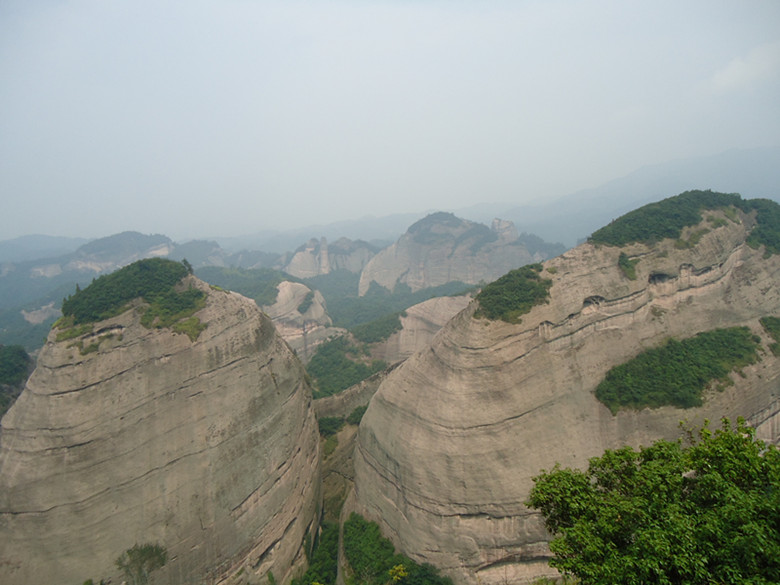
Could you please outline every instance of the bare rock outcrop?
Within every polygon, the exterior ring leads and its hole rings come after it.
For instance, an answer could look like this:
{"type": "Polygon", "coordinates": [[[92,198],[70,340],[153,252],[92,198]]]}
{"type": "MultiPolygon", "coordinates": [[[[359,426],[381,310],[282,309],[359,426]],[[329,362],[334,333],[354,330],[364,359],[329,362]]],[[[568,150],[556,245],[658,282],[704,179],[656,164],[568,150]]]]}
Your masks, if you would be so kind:
{"type": "Polygon", "coordinates": [[[313,291],[303,284],[289,281],[282,281],[277,287],[278,292],[276,301],[273,305],[263,306],[264,312],[272,319],[277,330],[304,363],[308,362],[318,346],[332,336],[342,334],[344,330],[332,326],[332,321],[328,314],[322,294],[318,291],[313,291]]]}
{"type": "Polygon", "coordinates": [[[18,584],[75,583],[106,578],[121,582],[113,560],[136,543],[158,543],[167,549],[169,562],[155,574],[156,583],[232,583],[240,573],[242,583],[266,583],[271,570],[279,582],[285,582],[304,561],[305,534],[317,528],[320,493],[318,437],[310,392],[300,362],[252,301],[240,295],[213,289],[190,275],[189,283],[207,293],[206,305],[195,314],[206,327],[193,342],[187,334],[141,326],[139,306],[95,325],[92,332],[70,340],[57,341],[57,328],[52,331],[22,395],[2,420],[0,443],[0,582],[18,584]]]}
{"type": "Polygon", "coordinates": [[[308,278],[320,275],[328,274],[332,271],[343,269],[355,273],[360,273],[376,252],[375,248],[369,244],[360,240],[354,241],[342,237],[329,245],[325,237],[318,240],[313,238],[297,250],[283,268],[284,271],[293,276],[300,278],[308,278]]]}
{"type": "Polygon", "coordinates": [[[539,251],[531,253],[524,243],[518,239],[517,232],[512,223],[499,220],[494,221],[492,227],[458,218],[450,213],[439,212],[432,214],[413,224],[398,241],[380,252],[368,262],[361,275],[358,292],[361,296],[367,293],[373,282],[392,291],[397,284],[406,284],[413,291],[457,281],[475,285],[482,281],[488,282],[514,268],[542,260],[549,257],[539,251]]]}
{"type": "Polygon", "coordinates": [[[401,329],[393,334],[383,343],[372,349],[372,355],[377,356],[389,363],[395,363],[406,359],[412,355],[428,346],[437,332],[452,318],[469,304],[471,297],[466,295],[448,297],[437,297],[424,301],[406,309],[400,317],[401,329]]]}
{"type": "Polygon", "coordinates": [[[623,445],[647,445],[658,438],[679,438],[681,419],[696,427],[705,419],[745,417],[765,440],[780,440],[780,359],[767,350],[770,340],[757,319],[780,313],[780,255],[765,257],[763,248],[754,249],[745,244],[752,217],[739,211],[736,219],[712,211],[713,224],[684,230],[682,242],[698,239],[698,244],[687,248],[667,239],[655,245],[634,244],[621,248],[584,244],[544,264],[543,276],[552,280],[549,304],[537,305],[517,324],[474,318],[477,300],[440,330],[430,347],[407,360],[382,383],[362,420],[355,456],[355,507],[379,525],[401,550],[416,560],[440,567],[460,584],[524,583],[549,572],[548,536],[539,515],[524,506],[535,475],[559,462],[564,466],[585,467],[589,458],[623,445]],[[702,407],[682,410],[672,407],[620,411],[615,416],[593,394],[608,370],[671,337],[684,338],[708,329],[746,325],[762,339],[761,361],[732,376],[734,384],[721,391],[708,390],[702,407]],[[636,280],[629,279],[617,265],[621,251],[636,261],[636,280]]]}

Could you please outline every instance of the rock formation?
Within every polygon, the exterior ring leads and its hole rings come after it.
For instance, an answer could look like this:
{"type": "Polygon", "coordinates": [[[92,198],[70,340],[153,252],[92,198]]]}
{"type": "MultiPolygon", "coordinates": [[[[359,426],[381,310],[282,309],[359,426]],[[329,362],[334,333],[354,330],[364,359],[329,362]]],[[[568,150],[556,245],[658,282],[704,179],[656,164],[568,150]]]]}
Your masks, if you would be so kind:
{"type": "Polygon", "coordinates": [[[484,225],[461,219],[449,213],[438,212],[428,216],[412,225],[396,243],[381,251],[368,262],[361,275],[359,290],[361,296],[367,292],[373,282],[390,290],[400,283],[408,285],[412,291],[458,281],[470,284],[476,284],[482,281],[489,282],[511,269],[547,258],[544,254],[539,252],[532,254],[517,236],[513,223],[495,220],[492,229],[484,225]]]}
{"type": "Polygon", "coordinates": [[[207,293],[206,305],[195,314],[206,327],[193,343],[187,334],[141,326],[139,302],[120,315],[95,324],[90,333],[57,342],[58,329],[52,331],[21,397],[3,418],[0,439],[0,582],[10,584],[75,583],[106,578],[121,582],[113,560],[136,543],[158,543],[168,549],[168,564],[156,573],[162,583],[231,582],[267,583],[271,571],[280,583],[286,581],[304,560],[305,535],[317,528],[320,491],[318,437],[310,392],[300,362],[252,301],[237,294],[213,289],[189,275],[186,282],[207,293]]]}
{"type": "Polygon", "coordinates": [[[278,291],[276,302],[272,305],[263,307],[264,312],[272,319],[276,328],[279,333],[304,362],[309,361],[317,346],[332,336],[343,333],[343,329],[332,327],[332,321],[327,313],[324,299],[319,291],[313,291],[303,284],[283,280],[277,287],[278,291]]]}
{"type": "MultiPolygon", "coordinates": [[[[679,242],[668,239],[653,245],[635,243],[621,248],[587,243],[545,263],[542,275],[552,281],[549,304],[536,305],[516,324],[474,317],[478,300],[450,321],[427,349],[408,359],[381,384],[362,421],[355,456],[355,507],[369,519],[376,520],[403,553],[443,569],[460,584],[522,583],[549,572],[548,536],[539,515],[524,506],[534,476],[558,462],[565,467],[586,467],[588,459],[611,447],[647,445],[659,438],[679,438],[681,419],[698,428],[704,419],[744,416],[756,428],[759,438],[780,441],[780,359],[766,349],[771,341],[757,319],[780,313],[780,255],[765,256],[763,246],[753,249],[745,241],[755,222],[752,214],[732,209],[708,212],[710,223],[685,229],[679,242]],[[708,329],[747,325],[762,341],[761,361],[732,376],[734,384],[721,391],[708,390],[702,407],[683,410],[671,407],[611,412],[592,393],[608,370],[671,337],[685,338],[708,329]],[[618,266],[621,251],[636,261],[636,280],[629,279],[618,266]]],[[[451,239],[449,227],[436,230],[451,239]]]]}
{"type": "Polygon", "coordinates": [[[466,295],[448,297],[437,297],[424,301],[406,309],[400,317],[402,328],[394,333],[385,341],[372,348],[372,355],[389,363],[395,363],[406,359],[415,353],[429,346],[436,333],[453,317],[469,304],[471,297],[466,295]]]}
{"type": "Polygon", "coordinates": [[[375,248],[369,244],[360,240],[352,241],[346,238],[341,238],[329,245],[325,237],[318,241],[314,238],[299,248],[283,268],[284,271],[293,276],[300,278],[308,278],[329,273],[333,271],[341,269],[356,273],[360,273],[376,252],[375,248]]]}

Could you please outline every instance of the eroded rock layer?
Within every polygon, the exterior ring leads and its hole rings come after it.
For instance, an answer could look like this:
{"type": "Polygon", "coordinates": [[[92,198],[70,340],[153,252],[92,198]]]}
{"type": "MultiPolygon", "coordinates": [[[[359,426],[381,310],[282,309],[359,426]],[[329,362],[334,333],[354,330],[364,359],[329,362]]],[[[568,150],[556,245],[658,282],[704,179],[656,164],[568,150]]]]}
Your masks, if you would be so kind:
{"type": "Polygon", "coordinates": [[[266,582],[269,570],[282,582],[303,559],[302,546],[306,532],[316,527],[319,492],[319,462],[316,423],[301,364],[253,302],[235,293],[214,290],[190,276],[190,283],[207,292],[207,304],[196,315],[206,326],[194,343],[187,334],[141,326],[138,307],[95,325],[93,334],[58,342],[53,329],[21,397],[3,419],[0,441],[0,583],[77,583],[105,578],[121,581],[113,560],[136,543],[158,543],[167,549],[169,561],[156,575],[165,583],[220,582],[240,571],[244,583],[266,582]],[[96,344],[97,351],[81,351],[96,344]]]}
{"type": "MultiPolygon", "coordinates": [[[[428,349],[408,359],[382,383],[362,421],[355,457],[356,506],[370,519],[376,520],[402,551],[419,561],[433,563],[462,583],[521,583],[550,572],[548,538],[540,516],[523,506],[536,474],[555,465],[586,467],[589,458],[623,445],[647,445],[659,438],[679,438],[681,419],[696,427],[705,419],[743,416],[758,429],[759,436],[776,442],[780,437],[780,360],[767,349],[770,339],[757,320],[766,315],[780,315],[780,256],[764,257],[764,248],[752,249],[744,243],[753,218],[747,214],[727,221],[719,211],[711,214],[721,220],[692,247],[685,248],[668,239],[654,246],[636,244],[622,248],[584,244],[546,263],[541,276],[553,280],[549,304],[536,306],[516,324],[474,318],[476,301],[447,324],[428,349]],[[609,369],[672,337],[685,338],[709,329],[745,325],[762,339],[761,361],[732,376],[734,384],[721,391],[707,390],[702,407],[684,410],[671,407],[621,411],[615,416],[594,397],[594,390],[609,369]],[[629,279],[617,265],[621,251],[636,261],[636,280],[629,279]]],[[[686,228],[681,241],[689,241],[694,228],[686,228]]]]}

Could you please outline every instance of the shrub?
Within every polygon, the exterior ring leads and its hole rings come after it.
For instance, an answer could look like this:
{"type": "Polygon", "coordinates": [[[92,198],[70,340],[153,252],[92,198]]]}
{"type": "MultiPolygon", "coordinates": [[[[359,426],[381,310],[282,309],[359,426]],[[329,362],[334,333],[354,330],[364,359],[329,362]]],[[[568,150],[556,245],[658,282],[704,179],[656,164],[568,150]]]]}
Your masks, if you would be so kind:
{"type": "Polygon", "coordinates": [[[367,406],[359,406],[354,409],[348,416],[346,422],[352,425],[359,425],[367,409],[367,406]]]}
{"type": "Polygon", "coordinates": [[[119,314],[130,301],[137,298],[143,298],[148,301],[170,291],[187,273],[187,268],[180,263],[159,258],[152,258],[138,261],[110,274],[101,276],[95,280],[85,290],[80,290],[63,301],[62,310],[64,316],[72,316],[74,325],[98,321],[119,314]]]}
{"type": "Polygon", "coordinates": [[[380,318],[368,323],[359,325],[350,330],[350,331],[356,339],[365,343],[376,343],[388,339],[393,333],[402,329],[401,316],[406,316],[405,312],[393,313],[380,318]]]}
{"type": "Polygon", "coordinates": [[[321,436],[326,438],[338,432],[344,426],[344,419],[337,417],[323,417],[318,419],[319,432],[321,436]]]}
{"type": "Polygon", "coordinates": [[[760,323],[767,333],[774,339],[775,343],[771,344],[769,347],[773,354],[777,356],[780,355],[780,318],[771,316],[760,319],[760,323]]]}
{"type": "Polygon", "coordinates": [[[636,280],[637,277],[635,267],[638,263],[639,259],[631,260],[625,253],[621,252],[618,259],[618,265],[621,270],[626,277],[631,280],[636,280]]]}
{"type": "Polygon", "coordinates": [[[320,345],[306,367],[307,372],[311,378],[314,388],[314,397],[319,398],[335,394],[353,385],[386,368],[387,364],[380,360],[373,360],[368,363],[351,359],[348,355],[358,356],[361,352],[344,337],[339,337],[320,345]]]}
{"type": "Polygon", "coordinates": [[[636,451],[628,446],[591,459],[586,471],[556,468],[535,478],[528,505],[541,511],[548,529],[555,537],[549,547],[555,556],[549,564],[587,585],[607,583],[708,585],[716,583],[767,584],[780,582],[780,489],[780,450],[755,438],[755,431],[739,420],[735,428],[724,418],[722,428],[713,432],[706,426],[698,432],[698,440],[689,432],[690,446],[662,440],[636,451]]]}
{"type": "Polygon", "coordinates": [[[167,561],[167,553],[166,549],[158,544],[152,544],[149,543],[141,545],[135,544],[134,546],[123,553],[115,561],[116,566],[123,572],[128,581],[132,585],[141,585],[147,583],[151,572],[165,565],[167,561]]]}
{"type": "Polygon", "coordinates": [[[670,339],[662,346],[647,350],[628,362],[612,368],[595,390],[595,396],[615,414],[621,408],[632,408],[637,409],[667,405],[684,408],[702,405],[701,393],[708,384],[715,380],[725,380],[731,371],[756,362],[759,341],[746,326],[708,331],[681,341],[670,339]]]}
{"type": "Polygon", "coordinates": [[[531,264],[511,271],[490,284],[486,285],[476,297],[479,302],[479,308],[475,313],[475,317],[485,317],[489,319],[499,319],[511,323],[519,323],[521,315],[530,311],[533,306],[549,302],[549,290],[552,285],[552,280],[540,278],[540,273],[542,269],[542,264],[531,264]]]}
{"type": "Polygon", "coordinates": [[[360,585],[384,585],[389,582],[395,582],[397,577],[401,577],[401,582],[410,585],[452,585],[452,581],[446,577],[442,577],[436,569],[430,565],[420,565],[404,555],[395,553],[392,543],[382,536],[377,524],[366,520],[353,512],[343,526],[343,544],[345,556],[349,564],[354,582],[360,585]]]}

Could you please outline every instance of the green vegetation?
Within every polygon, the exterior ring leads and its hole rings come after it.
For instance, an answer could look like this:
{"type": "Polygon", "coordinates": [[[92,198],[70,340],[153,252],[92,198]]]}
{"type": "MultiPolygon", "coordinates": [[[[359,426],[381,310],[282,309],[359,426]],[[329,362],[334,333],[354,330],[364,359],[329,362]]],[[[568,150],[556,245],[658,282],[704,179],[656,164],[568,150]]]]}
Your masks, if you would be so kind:
{"type": "Polygon", "coordinates": [[[353,385],[386,368],[387,364],[383,361],[363,359],[358,361],[362,352],[348,341],[347,337],[338,337],[319,346],[306,368],[307,372],[312,379],[314,390],[314,397],[319,398],[335,394],[353,385]],[[356,358],[352,360],[349,356],[356,358]]]}
{"type": "MultiPolygon", "coordinates": [[[[734,207],[746,213],[756,212],[756,225],[750,233],[747,239],[748,244],[755,248],[765,245],[767,255],[780,253],[780,205],[768,199],[743,200],[737,193],[728,194],[709,191],[688,191],[679,195],[646,205],[628,213],[593,233],[589,239],[590,243],[617,246],[638,242],[650,244],[668,238],[679,240],[679,247],[692,247],[707,232],[703,229],[693,233],[687,241],[680,240],[683,228],[699,224],[702,220],[702,210],[722,209],[730,219],[737,221],[734,207]]],[[[723,225],[723,220],[708,218],[711,224],[715,227],[723,225]]]]}
{"type": "Polygon", "coordinates": [[[678,239],[684,227],[696,225],[702,220],[701,213],[702,209],[714,209],[731,206],[739,207],[744,203],[738,194],[726,194],[709,191],[689,191],[679,195],[646,205],[628,213],[593,233],[589,239],[590,243],[620,246],[635,242],[652,243],[667,238],[678,239]]]}
{"type": "Polygon", "coordinates": [[[428,564],[420,565],[404,555],[395,553],[392,543],[382,536],[377,524],[366,520],[353,512],[343,526],[343,539],[344,553],[350,567],[346,581],[348,585],[383,585],[400,582],[406,585],[452,585],[452,581],[448,578],[440,575],[437,569],[428,564]]]}
{"type": "Polygon", "coordinates": [[[318,419],[319,432],[322,437],[326,438],[335,434],[342,428],[345,422],[344,418],[334,417],[323,417],[318,419]]]}
{"type": "Polygon", "coordinates": [[[315,583],[322,585],[335,585],[337,573],[339,527],[338,523],[322,523],[319,538],[311,555],[308,571],[299,579],[293,579],[291,585],[311,585],[315,583]]]}
{"type": "Polygon", "coordinates": [[[771,344],[769,348],[775,356],[780,356],[780,318],[771,316],[760,319],[760,323],[766,332],[774,339],[775,343],[771,344]]]}
{"type": "Polygon", "coordinates": [[[151,544],[147,543],[142,545],[135,544],[134,546],[123,553],[115,560],[115,564],[123,573],[130,585],[142,585],[148,582],[150,573],[166,564],[167,560],[167,552],[165,548],[157,544],[151,544]]]}
{"type": "Polygon", "coordinates": [[[474,317],[485,317],[489,319],[499,319],[511,323],[520,323],[520,316],[530,311],[532,307],[549,301],[549,290],[552,285],[552,280],[541,278],[542,264],[531,264],[511,271],[493,282],[485,286],[477,296],[480,306],[474,317]]]}
{"type": "Polygon", "coordinates": [[[19,345],[0,345],[0,418],[4,415],[19,395],[30,373],[32,366],[32,360],[23,347],[19,345]]]}
{"type": "Polygon", "coordinates": [[[710,230],[706,228],[702,228],[704,229],[695,230],[690,234],[687,240],[680,238],[675,243],[675,248],[680,249],[689,249],[695,247],[699,242],[703,236],[707,234],[710,230]]]}
{"type": "Polygon", "coordinates": [[[17,387],[21,386],[28,378],[32,364],[32,360],[23,347],[19,345],[4,345],[0,347],[0,385],[7,385],[17,387]]]}
{"type": "Polygon", "coordinates": [[[153,258],[138,261],[110,274],[101,276],[86,288],[75,293],[63,301],[62,310],[64,316],[72,316],[74,325],[99,321],[121,313],[132,299],[141,298],[151,303],[162,295],[166,295],[187,273],[187,269],[183,264],[159,258],[153,258]]]}
{"type": "MultiPolygon", "coordinates": [[[[185,333],[194,341],[205,327],[192,314],[205,306],[206,294],[193,288],[178,292],[175,287],[191,270],[190,265],[157,258],[138,261],[109,275],[101,276],[83,290],[77,288],[76,293],[64,300],[62,305],[63,317],[53,324],[58,329],[56,340],[63,341],[79,337],[92,331],[92,323],[119,314],[126,310],[130,301],[141,298],[149,305],[143,309],[141,324],[148,328],[173,327],[174,331],[185,333]]],[[[84,348],[82,343],[79,347],[82,354],[98,350],[91,346],[84,348]]]]}
{"type": "Polygon", "coordinates": [[[297,280],[280,271],[266,268],[259,269],[226,268],[213,266],[200,268],[195,272],[198,277],[212,285],[225,289],[234,291],[255,300],[259,306],[270,306],[276,302],[278,291],[277,286],[285,280],[298,282],[297,280]]]}
{"type": "Polygon", "coordinates": [[[706,424],[697,437],[689,432],[690,446],[662,440],[636,451],[629,446],[590,460],[587,471],[556,468],[535,478],[528,505],[541,511],[548,529],[555,537],[550,546],[555,557],[549,563],[566,574],[576,576],[582,585],[610,583],[708,585],[718,583],[763,584],[780,583],[780,450],[755,438],[755,432],[740,420],[734,427],[724,418],[721,429],[712,432],[706,424]]]}
{"type": "Polygon", "coordinates": [[[359,276],[344,270],[339,270],[330,274],[304,280],[304,284],[320,291],[326,301],[328,312],[335,326],[352,330],[359,325],[369,323],[383,318],[392,319],[391,315],[399,313],[416,304],[435,297],[452,296],[473,292],[476,287],[457,281],[413,292],[407,284],[398,284],[392,292],[374,282],[364,296],[358,297],[359,276]]]}
{"type": "Polygon", "coordinates": [[[611,369],[595,391],[595,396],[615,414],[621,408],[632,408],[637,409],[670,405],[680,408],[688,408],[702,405],[701,393],[714,380],[726,381],[730,372],[756,362],[760,338],[753,335],[747,327],[735,327],[711,330],[681,341],[670,339],[662,346],[645,351],[632,360],[611,369]]]}
{"type": "Polygon", "coordinates": [[[395,332],[402,329],[401,317],[406,315],[405,311],[401,311],[403,312],[390,314],[370,322],[359,325],[351,329],[350,331],[356,339],[365,343],[374,343],[386,340],[395,332]]]}
{"type": "Polygon", "coordinates": [[[367,406],[359,406],[354,409],[348,416],[346,420],[347,423],[353,425],[359,425],[367,409],[367,406]]]}
{"type": "Polygon", "coordinates": [[[639,259],[631,260],[625,253],[621,252],[618,259],[618,266],[626,277],[630,280],[636,280],[637,277],[635,267],[638,263],[639,259]]]}
{"type": "Polygon", "coordinates": [[[315,296],[313,291],[309,291],[304,298],[297,308],[297,310],[300,314],[304,314],[311,306],[314,300],[315,296]]]}

